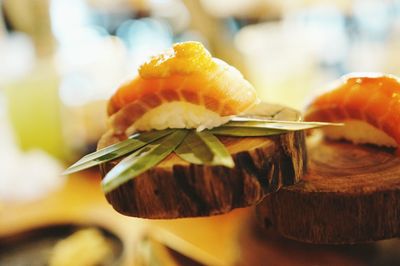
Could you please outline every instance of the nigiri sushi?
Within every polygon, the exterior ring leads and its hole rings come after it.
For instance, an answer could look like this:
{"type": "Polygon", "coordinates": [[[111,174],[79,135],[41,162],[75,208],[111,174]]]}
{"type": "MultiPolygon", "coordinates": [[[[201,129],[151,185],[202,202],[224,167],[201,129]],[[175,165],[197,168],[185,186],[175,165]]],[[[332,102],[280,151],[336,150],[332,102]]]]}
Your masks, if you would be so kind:
{"type": "Polygon", "coordinates": [[[299,115],[297,111],[284,111],[288,108],[261,103],[253,86],[235,68],[220,60],[212,57],[200,43],[194,42],[177,43],[165,52],[155,56],[140,66],[136,77],[120,86],[108,103],[109,129],[99,140],[97,152],[86,156],[72,166],[79,170],[99,164],[102,177],[102,187],[108,201],[118,212],[130,216],[150,218],[173,218],[203,216],[225,213],[235,208],[256,204],[267,194],[299,181],[306,169],[304,132],[300,130],[283,132],[279,129],[252,128],[248,125],[241,127],[231,126],[235,119],[243,119],[252,114],[270,119],[281,117],[288,120],[297,122],[299,115]]]}
{"type": "Polygon", "coordinates": [[[159,130],[169,128],[195,128],[199,130],[216,127],[227,122],[231,116],[240,114],[260,102],[254,89],[238,70],[219,59],[213,58],[200,42],[186,42],[176,44],[170,49],[152,58],[140,66],[137,76],[119,87],[109,102],[108,111],[111,126],[115,134],[131,134],[136,131],[146,131],[154,129],[159,130]]]}
{"type": "Polygon", "coordinates": [[[328,138],[337,139],[344,139],[357,144],[363,144],[365,143],[396,148],[399,152],[400,136],[400,81],[396,76],[373,73],[354,73],[349,75],[342,77],[334,89],[323,94],[316,98],[309,106],[305,114],[305,120],[312,121],[343,122],[346,124],[342,127],[329,127],[323,128],[325,134],[328,138]]]}

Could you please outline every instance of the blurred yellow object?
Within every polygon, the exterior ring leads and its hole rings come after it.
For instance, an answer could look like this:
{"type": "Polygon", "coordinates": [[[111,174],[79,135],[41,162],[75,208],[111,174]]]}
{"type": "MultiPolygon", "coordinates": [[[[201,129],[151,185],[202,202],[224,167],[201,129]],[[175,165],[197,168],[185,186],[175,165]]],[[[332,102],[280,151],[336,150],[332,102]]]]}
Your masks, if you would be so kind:
{"type": "Polygon", "coordinates": [[[249,79],[257,89],[262,100],[286,105],[298,109],[302,108],[311,90],[316,79],[319,78],[317,59],[311,52],[307,40],[303,37],[304,33],[298,31],[294,28],[288,28],[281,22],[270,22],[247,26],[241,29],[235,37],[235,44],[240,52],[243,56],[249,79]]]}
{"type": "Polygon", "coordinates": [[[196,246],[177,236],[172,233],[162,229],[152,228],[148,232],[139,242],[136,247],[134,256],[135,258],[135,265],[141,266],[152,265],[168,266],[191,265],[227,265],[216,257],[215,257],[196,246]]]}
{"type": "Polygon", "coordinates": [[[101,232],[96,229],[88,228],[76,232],[67,238],[58,242],[55,246],[51,258],[50,256],[49,266],[81,266],[102,265],[106,265],[107,258],[112,255],[112,249],[111,245],[104,237],[101,232]]]}
{"type": "Polygon", "coordinates": [[[50,154],[59,158],[65,159],[68,151],[65,146],[62,134],[62,125],[58,92],[58,87],[59,79],[57,74],[51,63],[47,62],[41,62],[33,72],[17,81],[10,83],[4,87],[8,104],[10,119],[15,132],[17,141],[22,149],[27,150],[34,148],[41,148],[50,154]]]}
{"type": "Polygon", "coordinates": [[[147,223],[160,228],[168,232],[164,235],[158,235],[158,241],[184,255],[194,259],[207,265],[234,265],[240,255],[240,252],[237,240],[240,229],[246,218],[253,210],[250,208],[238,208],[226,214],[207,217],[190,218],[166,220],[152,220],[147,223]],[[205,256],[202,261],[196,249],[200,250],[204,254],[208,254],[208,263],[204,262],[205,256]],[[180,238],[185,241],[175,241],[180,238]],[[211,263],[212,259],[214,259],[214,263],[211,263]],[[169,238],[170,234],[174,237],[169,238]]]}

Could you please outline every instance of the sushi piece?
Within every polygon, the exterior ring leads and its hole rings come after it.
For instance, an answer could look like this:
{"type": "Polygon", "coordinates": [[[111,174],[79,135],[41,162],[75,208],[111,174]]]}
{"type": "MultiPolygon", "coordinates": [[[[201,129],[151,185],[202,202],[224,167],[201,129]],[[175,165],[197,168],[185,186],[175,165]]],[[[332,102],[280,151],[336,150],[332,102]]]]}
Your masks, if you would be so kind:
{"type": "Polygon", "coordinates": [[[250,206],[259,202],[268,194],[299,181],[306,169],[306,152],[303,131],[287,131],[251,128],[257,132],[263,131],[261,135],[241,137],[233,136],[231,129],[248,132],[249,128],[222,127],[218,129],[232,134],[225,135],[208,130],[226,123],[233,117],[251,112],[268,117],[276,116],[288,121],[297,121],[300,113],[260,102],[255,90],[250,83],[245,80],[239,71],[220,60],[212,57],[200,43],[195,42],[177,43],[169,50],[152,58],[141,66],[136,77],[119,87],[110,100],[108,105],[109,129],[98,142],[98,157],[89,156],[81,159],[82,165],[99,165],[102,178],[102,187],[108,202],[120,213],[130,216],[157,219],[207,216],[225,213],[237,208],[250,206]],[[251,108],[260,104],[255,110],[251,108]]]}
{"type": "Polygon", "coordinates": [[[111,127],[115,134],[131,134],[137,131],[147,131],[153,129],[161,130],[167,128],[195,128],[199,130],[216,127],[227,122],[232,115],[237,115],[242,113],[259,102],[256,92],[250,83],[246,81],[238,70],[221,60],[212,57],[202,44],[197,42],[176,43],[170,50],[153,57],[139,68],[138,75],[133,79],[120,86],[109,102],[108,109],[111,127]]]}
{"type": "Polygon", "coordinates": [[[305,116],[305,120],[312,121],[343,122],[346,124],[342,127],[328,127],[322,129],[328,138],[337,139],[345,139],[357,144],[362,144],[367,143],[379,146],[394,147],[399,151],[400,137],[400,81],[396,76],[374,73],[354,73],[341,78],[338,84],[335,84],[335,88],[321,95],[311,102],[307,110],[305,116]]]}

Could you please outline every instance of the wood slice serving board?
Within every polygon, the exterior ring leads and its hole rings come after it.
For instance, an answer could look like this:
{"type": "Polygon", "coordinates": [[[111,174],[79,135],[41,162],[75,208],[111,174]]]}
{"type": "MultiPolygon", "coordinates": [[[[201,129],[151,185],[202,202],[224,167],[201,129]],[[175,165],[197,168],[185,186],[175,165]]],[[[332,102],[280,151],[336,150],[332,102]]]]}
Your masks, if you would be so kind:
{"type": "Polygon", "coordinates": [[[393,151],[384,150],[368,146],[359,146],[343,142],[328,142],[317,135],[308,139],[309,169],[303,180],[294,186],[283,188],[279,192],[265,198],[261,204],[256,207],[260,218],[267,227],[273,226],[280,234],[286,237],[304,242],[326,244],[359,243],[396,237],[400,236],[400,158],[394,155],[393,151]]]}
{"type": "MultiPolygon", "coordinates": [[[[173,153],[157,166],[106,194],[107,199],[114,209],[123,214],[130,216],[149,218],[160,218],[164,219],[215,215],[227,212],[235,208],[253,205],[261,201],[268,193],[276,191],[282,187],[293,184],[299,181],[305,171],[306,155],[304,132],[300,131],[265,137],[219,137],[233,157],[236,166],[232,169],[220,166],[211,166],[188,164],[173,153]]],[[[298,120],[299,114],[293,110],[274,105],[264,105],[264,115],[279,113],[276,119],[285,119],[298,120]]],[[[103,177],[113,166],[112,162],[101,166],[103,177]]]]}

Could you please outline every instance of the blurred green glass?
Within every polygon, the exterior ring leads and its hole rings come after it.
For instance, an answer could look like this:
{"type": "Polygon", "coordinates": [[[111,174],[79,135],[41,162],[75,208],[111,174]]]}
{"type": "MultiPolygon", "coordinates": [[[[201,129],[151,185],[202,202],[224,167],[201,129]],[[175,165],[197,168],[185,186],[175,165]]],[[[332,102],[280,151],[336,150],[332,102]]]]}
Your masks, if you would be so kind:
{"type": "Polygon", "coordinates": [[[18,80],[8,84],[5,88],[6,95],[8,103],[8,111],[10,118],[18,143],[23,150],[35,148],[40,148],[52,155],[60,159],[65,160],[68,154],[62,132],[61,109],[58,93],[59,78],[51,67],[46,66],[37,68],[34,72],[27,76],[18,80]]]}

